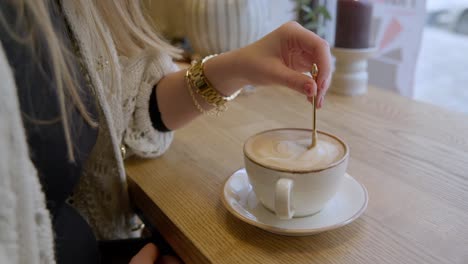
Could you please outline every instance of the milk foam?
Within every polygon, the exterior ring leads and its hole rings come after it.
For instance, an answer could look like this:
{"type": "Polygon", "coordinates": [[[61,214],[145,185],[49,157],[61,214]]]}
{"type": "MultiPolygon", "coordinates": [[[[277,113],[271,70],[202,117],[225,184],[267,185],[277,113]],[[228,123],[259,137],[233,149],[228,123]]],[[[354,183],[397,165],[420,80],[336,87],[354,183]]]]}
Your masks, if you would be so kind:
{"type": "Polygon", "coordinates": [[[246,150],[251,158],[255,161],[262,164],[292,170],[308,170],[325,168],[329,165],[341,159],[344,155],[345,150],[342,144],[332,137],[322,134],[318,134],[318,141],[316,146],[312,149],[307,149],[311,142],[311,132],[303,130],[274,130],[256,136],[248,141],[246,145],[246,150]]]}

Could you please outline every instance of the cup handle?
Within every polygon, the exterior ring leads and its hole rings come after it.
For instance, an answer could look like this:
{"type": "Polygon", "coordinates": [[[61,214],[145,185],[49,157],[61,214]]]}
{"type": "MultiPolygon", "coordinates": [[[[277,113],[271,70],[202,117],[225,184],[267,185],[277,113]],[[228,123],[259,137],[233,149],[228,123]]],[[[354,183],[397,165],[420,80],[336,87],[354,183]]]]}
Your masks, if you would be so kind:
{"type": "Polygon", "coordinates": [[[275,211],[277,216],[281,219],[291,219],[295,211],[292,209],[291,193],[294,183],[292,179],[285,178],[281,178],[276,182],[275,199],[275,211]]]}

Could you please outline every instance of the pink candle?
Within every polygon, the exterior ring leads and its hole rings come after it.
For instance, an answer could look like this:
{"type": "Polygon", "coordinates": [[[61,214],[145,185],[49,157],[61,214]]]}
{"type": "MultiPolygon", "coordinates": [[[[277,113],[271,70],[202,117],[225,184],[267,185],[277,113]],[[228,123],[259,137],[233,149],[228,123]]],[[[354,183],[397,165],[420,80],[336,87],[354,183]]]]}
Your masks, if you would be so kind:
{"type": "Polygon", "coordinates": [[[335,42],[335,47],[343,48],[358,49],[369,48],[370,44],[370,32],[372,16],[372,4],[367,0],[338,0],[337,15],[335,42]]]}

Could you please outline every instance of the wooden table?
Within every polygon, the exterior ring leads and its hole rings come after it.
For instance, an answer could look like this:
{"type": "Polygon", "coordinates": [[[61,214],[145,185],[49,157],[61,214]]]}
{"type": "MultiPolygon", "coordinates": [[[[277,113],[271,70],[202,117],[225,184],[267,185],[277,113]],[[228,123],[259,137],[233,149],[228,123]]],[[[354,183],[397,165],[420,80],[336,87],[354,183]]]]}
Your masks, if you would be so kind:
{"type": "Polygon", "coordinates": [[[366,212],[352,224],[335,230],[308,237],[287,237],[269,233],[238,220],[225,209],[221,200],[221,190],[226,179],[236,170],[243,167],[242,144],[250,135],[263,130],[281,127],[308,127],[311,123],[311,108],[304,98],[285,88],[260,88],[252,95],[239,97],[221,118],[203,117],[177,132],[172,146],[163,157],[153,160],[127,160],[127,172],[130,179],[130,191],[135,203],[187,263],[421,263],[468,263],[468,116],[410,100],[386,91],[371,88],[367,95],[359,97],[344,97],[328,94],[325,108],[318,113],[318,128],[340,135],[350,145],[351,157],[348,172],[367,187],[370,199],[366,212]]]}

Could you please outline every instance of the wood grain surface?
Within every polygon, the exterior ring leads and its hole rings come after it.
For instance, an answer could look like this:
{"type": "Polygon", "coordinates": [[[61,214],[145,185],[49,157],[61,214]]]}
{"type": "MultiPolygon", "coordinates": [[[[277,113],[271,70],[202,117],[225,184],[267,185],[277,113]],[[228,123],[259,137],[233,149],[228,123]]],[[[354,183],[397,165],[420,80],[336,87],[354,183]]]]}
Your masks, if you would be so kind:
{"type": "Polygon", "coordinates": [[[308,237],[289,237],[272,234],[238,220],[225,209],[221,201],[221,193],[224,182],[233,172],[243,166],[242,145],[249,136],[266,129],[286,127],[309,127],[311,123],[311,106],[303,97],[285,88],[261,87],[252,95],[239,97],[222,117],[202,117],[176,133],[175,140],[166,154],[155,160],[129,159],[126,164],[131,196],[136,204],[165,237],[186,263],[431,263],[468,263],[468,116],[410,100],[389,92],[371,88],[366,96],[352,97],[328,95],[323,109],[318,112],[318,128],[338,135],[349,144],[351,151],[348,173],[367,187],[370,199],[367,210],[358,220],[342,228],[308,237]]]}

